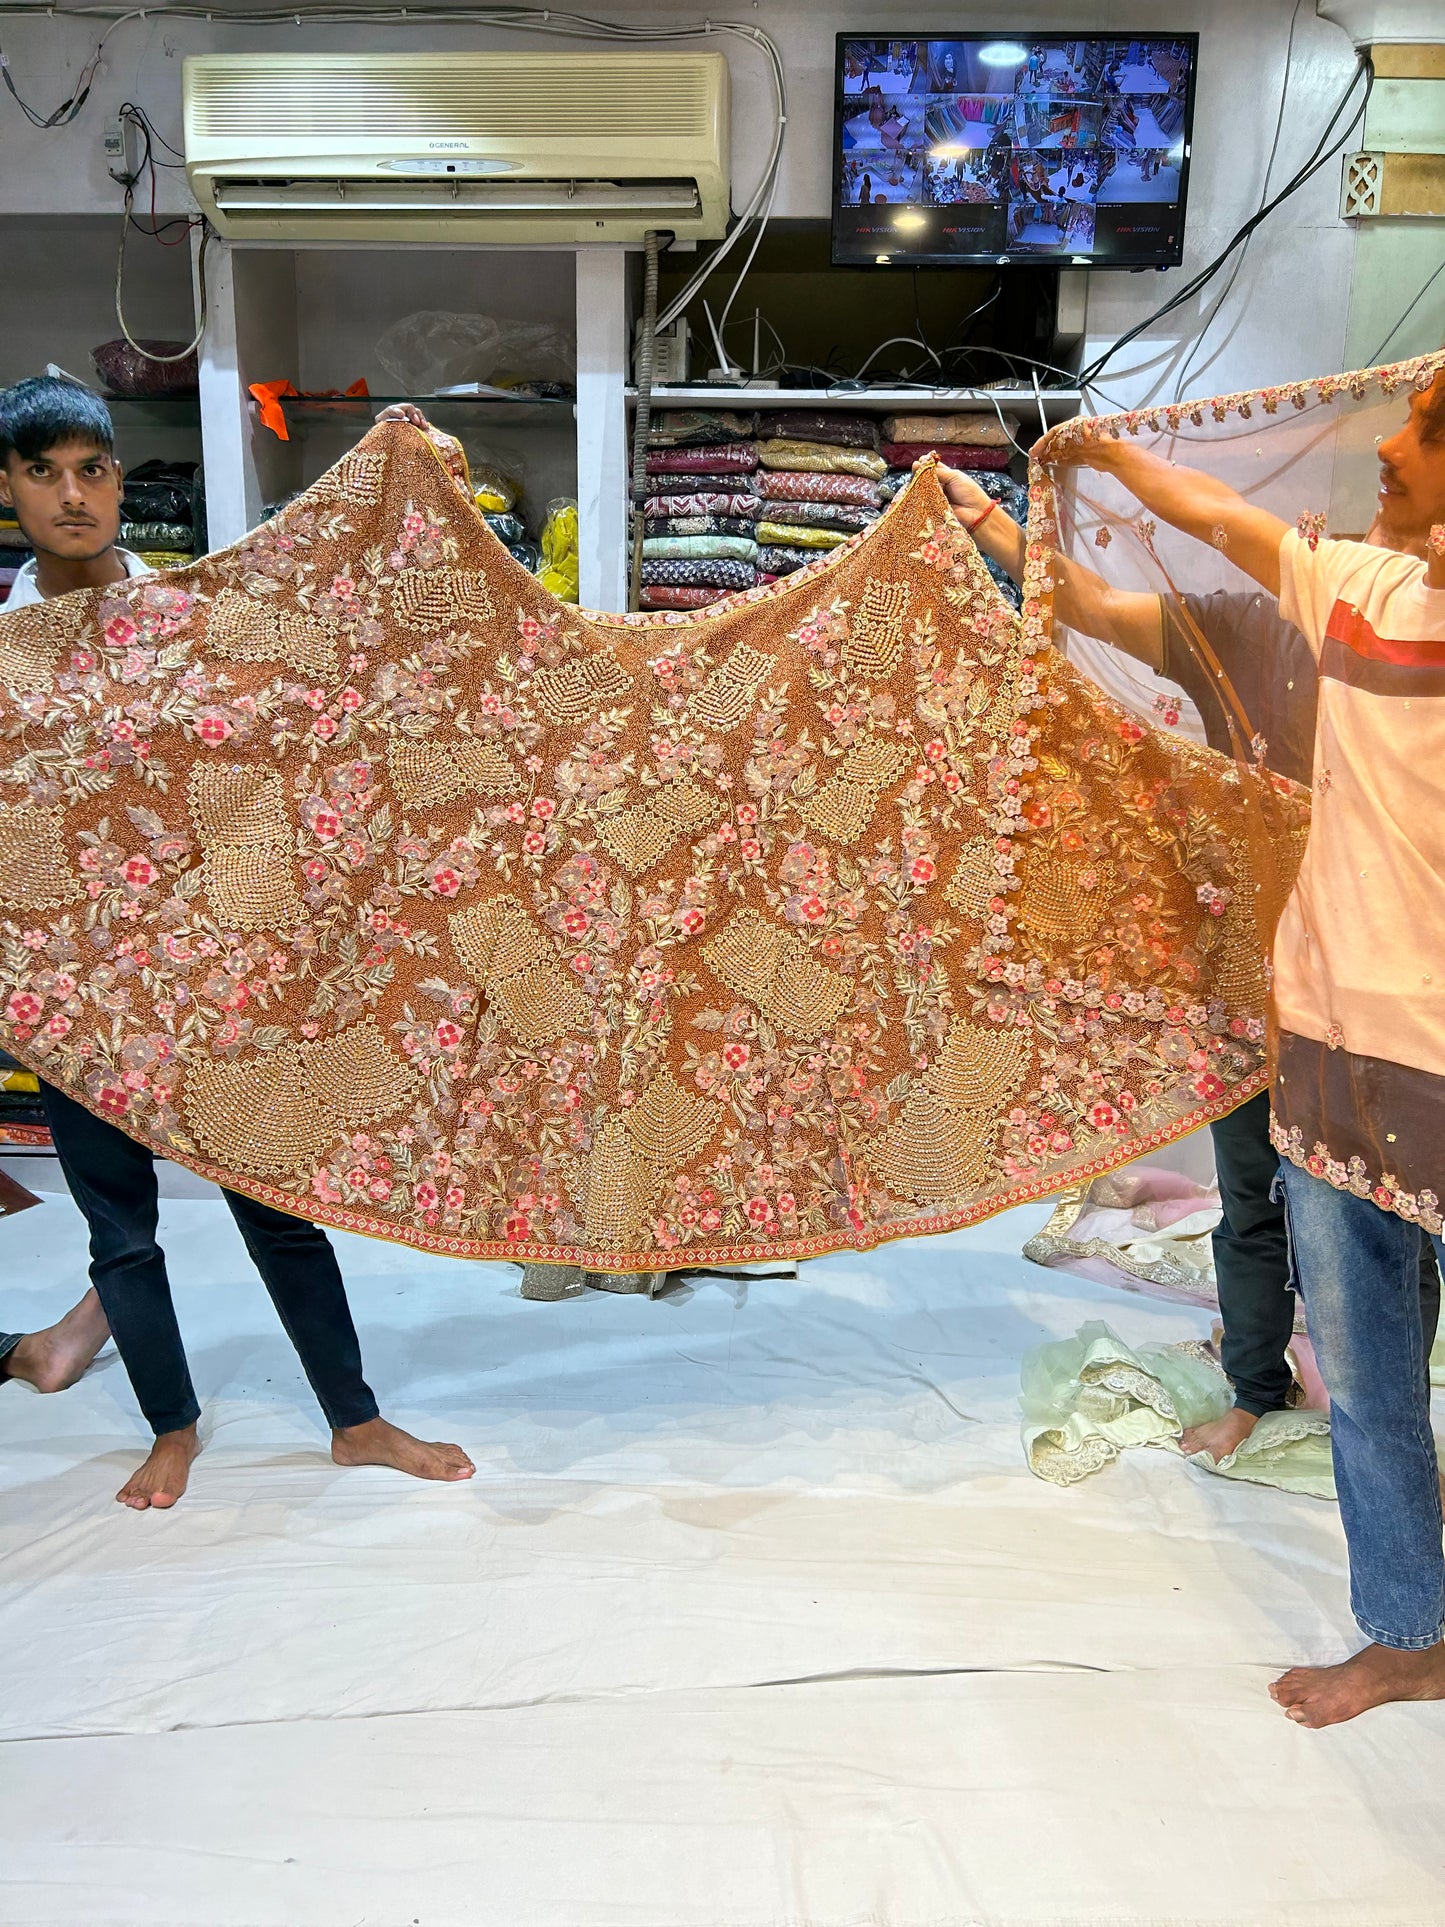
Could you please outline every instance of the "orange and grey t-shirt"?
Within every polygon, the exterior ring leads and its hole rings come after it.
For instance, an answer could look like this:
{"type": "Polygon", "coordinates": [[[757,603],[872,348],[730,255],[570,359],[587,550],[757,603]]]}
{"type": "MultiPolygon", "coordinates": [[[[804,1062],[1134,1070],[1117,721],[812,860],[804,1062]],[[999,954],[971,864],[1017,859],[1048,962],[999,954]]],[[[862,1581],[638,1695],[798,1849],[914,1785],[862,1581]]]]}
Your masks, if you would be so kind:
{"type": "Polygon", "coordinates": [[[1306,636],[1319,670],[1311,832],[1299,877],[1280,922],[1274,945],[1274,996],[1280,1031],[1279,1069],[1273,1098],[1275,1141],[1284,1155],[1320,1176],[1438,1232],[1445,1185],[1445,709],[1445,590],[1428,587],[1424,561],[1354,542],[1321,541],[1315,549],[1291,531],[1282,542],[1280,613],[1306,636]]]}

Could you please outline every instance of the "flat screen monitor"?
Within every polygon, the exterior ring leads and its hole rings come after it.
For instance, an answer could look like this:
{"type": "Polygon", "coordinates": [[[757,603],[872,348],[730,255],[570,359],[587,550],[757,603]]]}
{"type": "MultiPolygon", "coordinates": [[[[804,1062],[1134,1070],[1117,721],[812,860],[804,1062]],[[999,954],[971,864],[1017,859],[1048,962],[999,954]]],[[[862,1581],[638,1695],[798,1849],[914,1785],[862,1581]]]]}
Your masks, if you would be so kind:
{"type": "Polygon", "coordinates": [[[838,35],[832,228],[834,264],[896,266],[1057,264],[1131,269],[1175,266],[1181,262],[1198,34],[1017,36],[1000,33],[948,37],[838,35]]]}

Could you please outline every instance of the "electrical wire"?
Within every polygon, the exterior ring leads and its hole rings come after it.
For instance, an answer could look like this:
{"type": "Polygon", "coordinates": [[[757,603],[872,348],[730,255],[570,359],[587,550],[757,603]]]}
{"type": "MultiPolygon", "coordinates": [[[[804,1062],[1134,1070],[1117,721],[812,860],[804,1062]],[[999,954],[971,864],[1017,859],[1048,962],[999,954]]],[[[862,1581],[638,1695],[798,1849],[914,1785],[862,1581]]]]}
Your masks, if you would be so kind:
{"type": "Polygon", "coordinates": [[[127,239],[134,222],[132,214],[132,191],[127,187],[115,276],[115,304],[117,320],[122,336],[131,349],[152,363],[173,364],[184,361],[198,351],[208,323],[208,295],[206,275],[206,256],[212,233],[208,223],[200,222],[201,237],[196,264],[197,289],[199,312],[197,328],[190,342],[178,353],[158,354],[144,347],[132,334],[123,310],[123,287],[127,239]]]}
{"type": "Polygon", "coordinates": [[[1223,250],[1165,303],[1126,332],[1082,371],[1078,378],[1080,387],[1092,385],[1095,376],[1130,342],[1195,295],[1217,274],[1232,254],[1287,199],[1326,164],[1344,146],[1364,119],[1374,84],[1374,70],[1367,53],[1362,53],[1347,85],[1311,156],[1274,199],[1265,204],[1234,234],[1223,250]],[[1327,145],[1362,76],[1365,80],[1364,92],[1352,120],[1331,147],[1327,145]]]}
{"type": "MultiPolygon", "coordinates": [[[[234,23],[244,25],[327,23],[348,24],[478,24],[514,31],[637,44],[688,41],[726,35],[742,39],[764,54],[776,107],[775,125],[761,175],[732,229],[656,321],[658,333],[672,325],[705,281],[757,225],[750,250],[722,313],[727,314],[750,267],[772,210],[787,120],[786,78],[781,52],[769,33],[751,23],[718,19],[673,27],[605,21],[588,15],[552,9],[500,6],[356,6],[326,0],[321,4],[255,8],[229,15],[190,1],[164,7],[164,20],[199,19],[214,25],[234,23]]],[[[68,125],[83,108],[106,40],[123,24],[157,18],[155,9],[106,5],[88,6],[49,4],[49,0],[2,0],[0,18],[106,20],[110,23],[71,98],[47,118],[28,106],[15,87],[4,51],[0,47],[0,77],[34,126],[68,125]]]]}
{"type": "MultiPolygon", "coordinates": [[[[1298,20],[1305,0],[1295,0],[1288,31],[1278,111],[1261,190],[1261,204],[1268,201],[1270,184],[1278,154],[1291,80],[1293,51],[1298,20]]],[[[1206,338],[1232,294],[1249,251],[1251,234],[1240,250],[1229,279],[1210,312],[1201,325],[1175,383],[1175,400],[1183,398],[1190,373],[1206,338]]]]}
{"type": "Polygon", "coordinates": [[[1380,364],[1384,351],[1419,304],[1445,270],[1445,259],[1437,266],[1369,358],[1366,365],[1373,367],[1380,364]]]}

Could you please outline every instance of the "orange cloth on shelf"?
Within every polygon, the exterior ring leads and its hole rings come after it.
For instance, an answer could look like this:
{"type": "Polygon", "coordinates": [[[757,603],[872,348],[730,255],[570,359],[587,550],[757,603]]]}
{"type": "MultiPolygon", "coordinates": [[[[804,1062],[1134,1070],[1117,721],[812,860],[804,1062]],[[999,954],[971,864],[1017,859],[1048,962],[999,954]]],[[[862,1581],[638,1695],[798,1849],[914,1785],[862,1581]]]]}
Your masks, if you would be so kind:
{"type": "Polygon", "coordinates": [[[258,405],[262,423],[283,441],[290,440],[289,429],[280,401],[285,398],[332,399],[369,397],[369,388],[365,379],[358,379],[345,390],[300,391],[288,380],[252,384],[248,391],[258,405]]]}

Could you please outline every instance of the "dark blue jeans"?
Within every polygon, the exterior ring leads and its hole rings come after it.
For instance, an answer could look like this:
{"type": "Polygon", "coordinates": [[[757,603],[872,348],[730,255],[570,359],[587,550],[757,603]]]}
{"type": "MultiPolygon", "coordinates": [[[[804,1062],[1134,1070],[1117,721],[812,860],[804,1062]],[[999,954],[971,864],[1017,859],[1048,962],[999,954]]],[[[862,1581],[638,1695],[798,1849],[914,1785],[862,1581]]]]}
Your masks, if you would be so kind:
{"type": "MultiPolygon", "coordinates": [[[[200,1415],[176,1318],[163,1254],[156,1241],[158,1193],[153,1153],[42,1081],[41,1090],[55,1150],[71,1192],[89,1227],[92,1279],[143,1414],[157,1435],[192,1425],[200,1415]]],[[[222,1193],[332,1429],[364,1423],[378,1415],[377,1402],[363,1376],[359,1343],[334,1251],[321,1229],[229,1191],[222,1193]]]]}
{"type": "MultiPolygon", "coordinates": [[[[1218,1299],[1223,1327],[1222,1362],[1240,1409],[1258,1416],[1287,1407],[1292,1377],[1285,1357],[1293,1335],[1295,1301],[1283,1202],[1273,1194],[1280,1161],[1269,1136],[1269,1098],[1266,1092],[1210,1126],[1223,1216],[1212,1237],[1218,1299]]],[[[1425,1352],[1433,1345],[1440,1308],[1440,1278],[1428,1238],[1417,1232],[1419,1308],[1425,1352]]]]}
{"type": "Polygon", "coordinates": [[[1389,1647],[1414,1651],[1436,1645],[1445,1635],[1445,1561],[1439,1469],[1431,1424],[1429,1364],[1420,1318],[1420,1229],[1282,1160],[1280,1178],[1293,1257],[1311,1336],[1331,1400],[1331,1438],[1336,1481],[1349,1555],[1352,1612],[1368,1640],[1389,1647]]]}

